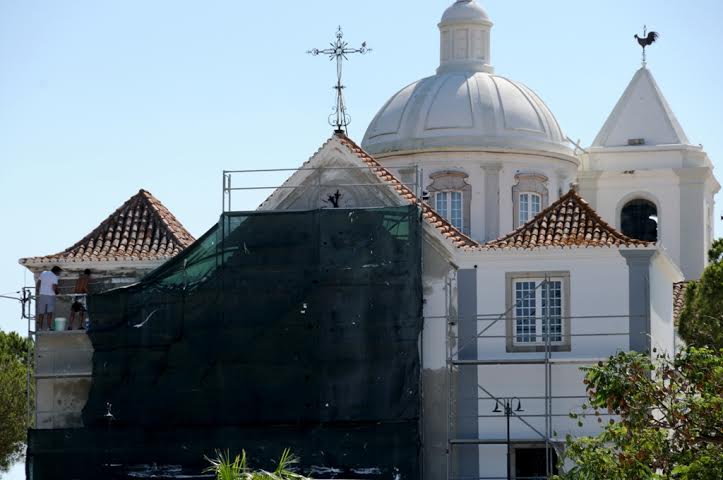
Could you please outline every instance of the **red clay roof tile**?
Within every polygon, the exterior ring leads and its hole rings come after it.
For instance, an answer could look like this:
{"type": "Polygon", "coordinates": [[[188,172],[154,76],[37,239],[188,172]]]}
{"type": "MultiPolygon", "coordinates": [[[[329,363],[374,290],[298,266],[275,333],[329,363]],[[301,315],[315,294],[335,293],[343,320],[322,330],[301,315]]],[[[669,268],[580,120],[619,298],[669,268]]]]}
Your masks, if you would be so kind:
{"type": "Polygon", "coordinates": [[[603,220],[576,191],[571,190],[531,220],[511,233],[498,239],[483,244],[482,249],[533,249],[547,247],[628,247],[651,246],[655,243],[630,238],[622,234],[603,220]]]}
{"type": "Polygon", "coordinates": [[[166,207],[148,191],[142,189],[128,200],[89,234],[68,249],[53,255],[21,259],[20,264],[34,262],[70,262],[132,260],[161,260],[175,256],[196,240],[166,207]]]}
{"type": "Polygon", "coordinates": [[[690,283],[689,281],[681,281],[673,284],[673,318],[675,325],[678,325],[679,320],[684,306],[685,300],[685,296],[687,288],[690,283]]]}

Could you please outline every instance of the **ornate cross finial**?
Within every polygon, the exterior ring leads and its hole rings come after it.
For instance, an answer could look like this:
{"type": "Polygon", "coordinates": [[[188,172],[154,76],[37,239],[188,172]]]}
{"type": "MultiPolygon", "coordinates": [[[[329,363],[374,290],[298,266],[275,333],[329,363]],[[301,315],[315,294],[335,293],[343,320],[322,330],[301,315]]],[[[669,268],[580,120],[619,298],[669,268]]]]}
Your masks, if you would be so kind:
{"type": "Polygon", "coordinates": [[[361,48],[349,48],[348,43],[343,40],[343,34],[341,26],[337,30],[336,37],[336,41],[330,44],[331,48],[323,49],[313,49],[306,52],[314,56],[323,55],[328,55],[331,62],[336,58],[337,66],[337,84],[333,87],[337,92],[337,101],[332,113],[329,117],[329,121],[330,125],[334,126],[337,133],[346,133],[347,127],[350,123],[351,119],[347,113],[343,95],[343,91],[345,87],[342,83],[342,69],[343,61],[348,59],[347,55],[352,54],[365,54],[371,51],[367,46],[366,42],[362,43],[361,48]]]}
{"type": "Polygon", "coordinates": [[[646,65],[646,47],[651,45],[658,39],[659,35],[656,31],[652,31],[648,33],[646,24],[644,27],[644,32],[642,37],[640,37],[636,34],[634,37],[642,48],[642,64],[644,68],[646,65]]]}

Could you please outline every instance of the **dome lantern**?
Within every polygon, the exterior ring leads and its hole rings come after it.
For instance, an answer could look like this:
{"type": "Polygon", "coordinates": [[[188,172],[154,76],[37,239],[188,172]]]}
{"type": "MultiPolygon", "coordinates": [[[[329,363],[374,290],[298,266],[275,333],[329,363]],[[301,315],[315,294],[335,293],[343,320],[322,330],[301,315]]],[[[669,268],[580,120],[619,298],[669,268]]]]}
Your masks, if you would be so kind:
{"type": "Polygon", "coordinates": [[[440,65],[437,72],[442,73],[454,71],[487,72],[492,74],[494,70],[490,63],[490,32],[493,25],[484,9],[473,0],[458,0],[446,10],[439,25],[440,35],[440,65]]]}

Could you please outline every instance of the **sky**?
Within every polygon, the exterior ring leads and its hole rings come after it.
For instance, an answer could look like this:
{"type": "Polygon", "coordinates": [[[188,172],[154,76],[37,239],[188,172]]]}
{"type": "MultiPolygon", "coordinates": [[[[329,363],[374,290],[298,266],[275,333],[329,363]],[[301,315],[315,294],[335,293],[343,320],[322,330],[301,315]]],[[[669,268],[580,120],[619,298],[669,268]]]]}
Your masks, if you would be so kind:
{"type": "MultiPolygon", "coordinates": [[[[310,157],[333,131],[326,121],[334,101],[335,66],[325,58],[307,56],[306,50],[329,45],[339,24],[353,47],[366,40],[374,52],[353,58],[345,67],[346,98],[352,121],[348,134],[359,143],[370,120],[390,96],[407,84],[434,73],[439,57],[437,22],[452,0],[394,0],[277,2],[156,0],[101,1],[97,0],[0,0],[0,290],[0,294],[16,291],[33,280],[17,262],[20,257],[53,254],[75,243],[142,187],[150,191],[166,205],[194,235],[199,236],[217,220],[221,205],[221,176],[224,169],[294,168],[310,157]]],[[[481,0],[495,24],[492,34],[492,61],[497,73],[518,80],[535,90],[553,111],[567,135],[589,146],[640,64],[640,49],[633,38],[646,24],[662,36],[649,50],[648,65],[692,143],[703,144],[723,180],[723,93],[723,68],[719,50],[723,42],[723,3],[718,0],[615,0],[582,2],[578,0],[481,0]]],[[[0,298],[0,329],[26,331],[17,303],[0,298]]],[[[236,199],[234,209],[255,209],[264,192],[236,199]]],[[[716,206],[716,235],[723,233],[721,205],[716,206]]],[[[279,184],[284,177],[247,179],[248,185],[270,181],[279,184]]],[[[19,470],[2,478],[22,478],[19,470]]]]}

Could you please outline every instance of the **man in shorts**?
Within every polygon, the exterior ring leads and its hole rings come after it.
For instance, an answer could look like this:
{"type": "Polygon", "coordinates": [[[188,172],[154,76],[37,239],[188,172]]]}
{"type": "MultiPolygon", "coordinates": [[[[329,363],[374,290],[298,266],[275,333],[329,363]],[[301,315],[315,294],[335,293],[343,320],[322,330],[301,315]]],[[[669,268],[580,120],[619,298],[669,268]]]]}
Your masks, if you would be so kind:
{"type": "Polygon", "coordinates": [[[59,293],[58,284],[59,277],[62,271],[61,267],[55,266],[49,271],[43,271],[40,275],[36,283],[36,296],[37,300],[36,307],[36,331],[40,331],[45,330],[44,325],[46,318],[49,331],[51,329],[56,301],[56,297],[59,293]]]}

